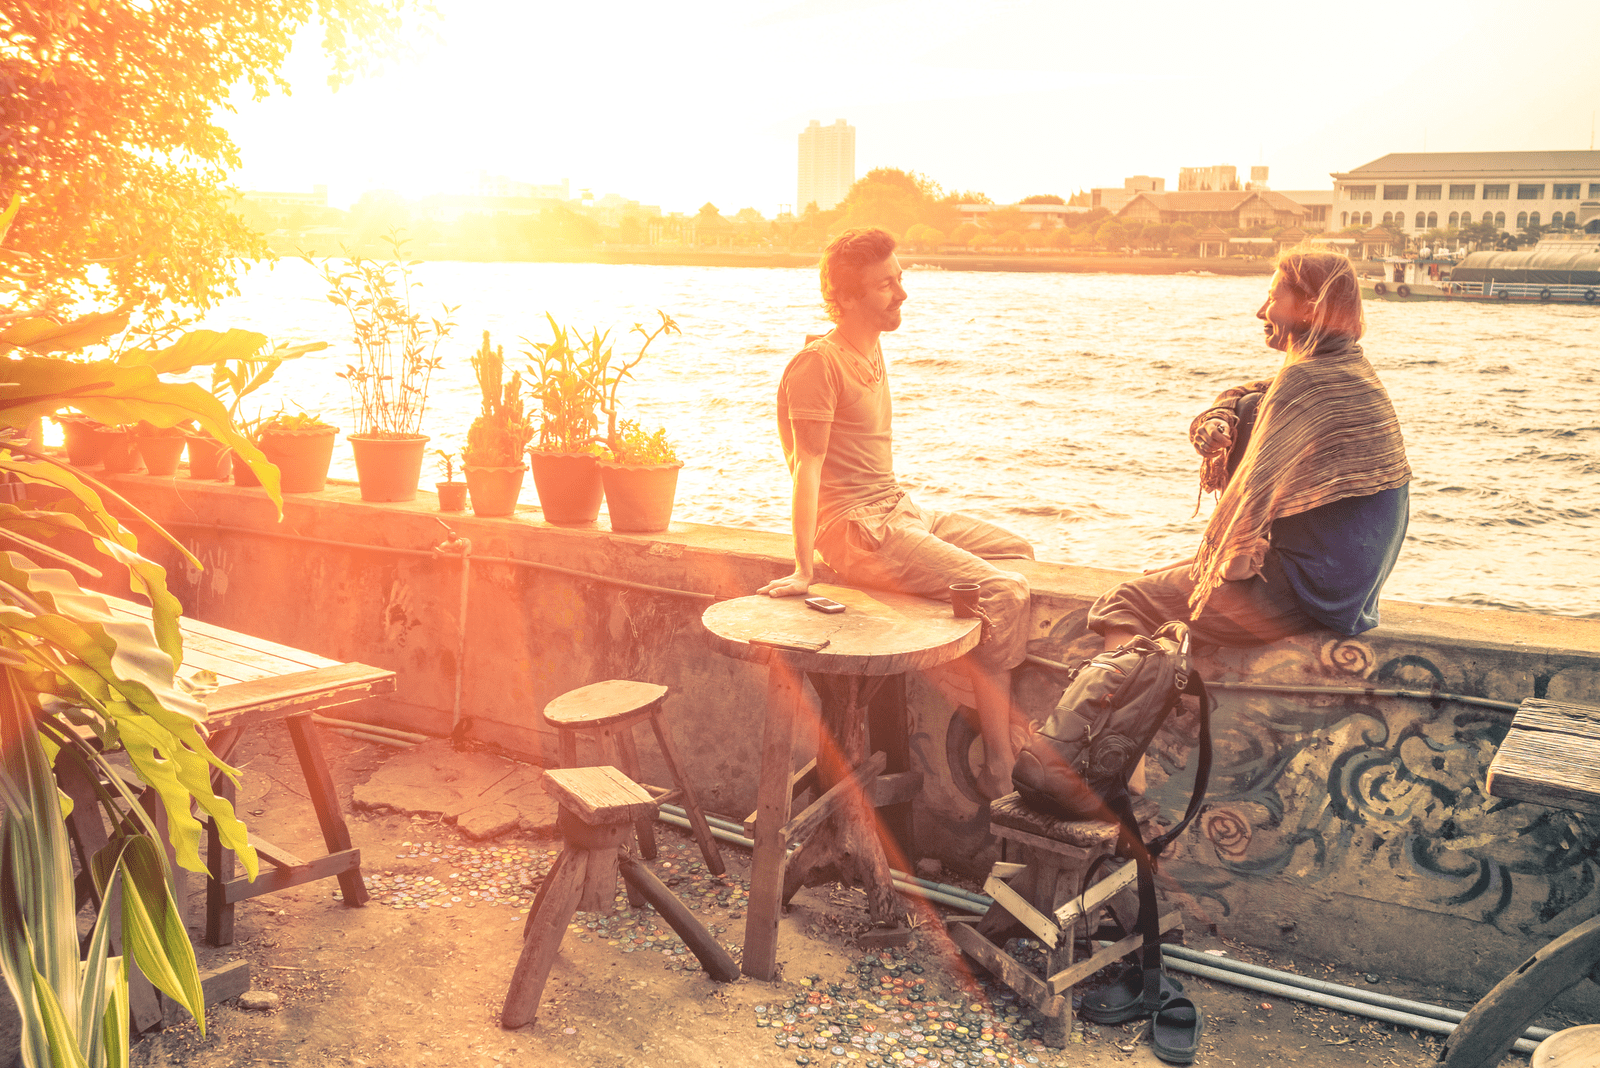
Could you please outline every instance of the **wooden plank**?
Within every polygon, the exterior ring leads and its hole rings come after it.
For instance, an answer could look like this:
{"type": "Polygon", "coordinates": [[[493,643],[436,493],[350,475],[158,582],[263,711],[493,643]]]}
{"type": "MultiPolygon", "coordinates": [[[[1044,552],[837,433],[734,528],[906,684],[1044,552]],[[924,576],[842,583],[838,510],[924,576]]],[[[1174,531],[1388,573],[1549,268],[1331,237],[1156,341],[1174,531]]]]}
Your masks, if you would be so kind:
{"type": "MultiPolygon", "coordinates": [[[[204,1004],[208,1009],[222,1002],[241,995],[250,988],[250,969],[248,960],[239,960],[226,963],[218,967],[203,970],[199,973],[204,997],[204,1004]]],[[[176,1002],[162,996],[163,1026],[176,1026],[189,1019],[189,1014],[176,1002]]]]}
{"type": "Polygon", "coordinates": [[[993,865],[989,874],[990,877],[1000,879],[1010,879],[1021,873],[1027,866],[1027,864],[1011,862],[997,861],[993,865]]]}
{"type": "MultiPolygon", "coordinates": [[[[305,651],[185,616],[178,621],[184,636],[186,653],[192,647],[236,664],[243,668],[253,666],[268,673],[285,673],[335,665],[338,661],[305,651]]],[[[103,594],[115,618],[121,621],[138,621],[148,623],[151,616],[150,608],[130,600],[103,594]]]]}
{"type": "Polygon", "coordinates": [[[984,892],[1052,949],[1058,945],[1060,931],[1050,919],[1041,913],[1029,902],[1005,883],[991,876],[984,885],[984,892]]]}
{"type": "Polygon", "coordinates": [[[837,783],[815,802],[784,825],[779,834],[786,847],[807,840],[812,832],[841,806],[851,801],[854,797],[870,788],[870,784],[883,770],[886,760],[884,752],[873,753],[851,776],[837,783]]]}
{"type": "Polygon", "coordinates": [[[1057,924],[1065,928],[1086,912],[1093,910],[1120,890],[1135,882],[1137,875],[1137,865],[1129,860],[1119,868],[1102,878],[1084,894],[1072,898],[1055,911],[1054,917],[1057,924]]]}
{"type": "Polygon", "coordinates": [[[1102,852],[1108,852],[1114,843],[1114,839],[1102,847],[1086,848],[1067,844],[1060,841],[1010,827],[996,826],[991,823],[991,833],[996,837],[1015,841],[1021,844],[1034,847],[1048,854],[1064,857],[1084,865],[1095,856],[1102,852]]]}
{"type": "MultiPolygon", "coordinates": [[[[791,806],[807,791],[817,789],[817,762],[813,757],[791,776],[791,806]]],[[[757,819],[757,812],[753,811],[743,821],[745,835],[753,837],[757,819]]]]}
{"type": "Polygon", "coordinates": [[[226,903],[233,904],[291,887],[349,872],[359,871],[361,855],[359,848],[353,848],[316,859],[301,867],[259,871],[256,881],[240,878],[228,880],[222,887],[226,903]]]}
{"type": "MultiPolygon", "coordinates": [[[[1050,976],[1046,983],[1051,993],[1060,994],[1124,956],[1143,946],[1143,936],[1136,932],[1109,946],[1101,949],[1092,956],[1050,976]]],[[[1160,917],[1158,927],[1162,934],[1175,930],[1182,930],[1182,913],[1175,910],[1160,917]]]]}
{"type": "Polygon", "coordinates": [[[1569,734],[1512,729],[1492,760],[1487,776],[1487,791],[1494,796],[1600,815],[1600,737],[1579,737],[1569,734]]]}
{"type": "Polygon", "coordinates": [[[547,770],[541,784],[563,807],[571,811],[586,823],[597,824],[628,822],[656,811],[656,804],[646,792],[621,771],[611,765],[585,768],[553,769],[547,770]]]}
{"type": "Polygon", "coordinates": [[[331,707],[393,692],[395,685],[395,672],[357,663],[347,663],[298,673],[225,686],[204,697],[211,726],[218,727],[263,723],[304,712],[324,710],[331,707]]]}
{"type": "Polygon", "coordinates": [[[996,947],[969,926],[963,924],[946,928],[957,946],[980,963],[998,979],[1041,1013],[1053,1014],[1052,1002],[1058,999],[1044,983],[1008,954],[996,947]]]}
{"type": "Polygon", "coordinates": [[[1600,707],[1590,705],[1536,698],[1528,698],[1523,701],[1513,719],[1513,728],[1530,729],[1553,729],[1546,724],[1565,725],[1558,728],[1582,730],[1590,734],[1600,733],[1600,707]]]}
{"type": "MultiPolygon", "coordinates": [[[[310,712],[288,717],[287,726],[329,855],[350,850],[353,844],[340,806],[336,789],[321,749],[318,731],[312,724],[310,712]]],[[[345,904],[350,907],[361,907],[370,899],[358,866],[339,873],[338,878],[345,904]]]]}
{"type": "Polygon", "coordinates": [[[874,806],[880,808],[891,807],[909,802],[919,794],[923,785],[924,778],[922,772],[908,771],[886,773],[879,776],[871,785],[872,801],[874,806]]]}

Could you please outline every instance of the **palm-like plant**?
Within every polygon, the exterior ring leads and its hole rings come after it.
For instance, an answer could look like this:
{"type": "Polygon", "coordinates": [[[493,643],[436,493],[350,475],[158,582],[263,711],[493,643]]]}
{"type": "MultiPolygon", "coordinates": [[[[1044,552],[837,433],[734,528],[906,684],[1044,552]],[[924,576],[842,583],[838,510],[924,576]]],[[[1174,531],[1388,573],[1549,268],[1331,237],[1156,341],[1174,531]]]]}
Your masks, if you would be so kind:
{"type": "MultiPolygon", "coordinates": [[[[33,500],[0,504],[0,793],[0,967],[23,1020],[22,1057],[28,1067],[127,1065],[127,977],[123,958],[112,955],[109,920],[103,911],[80,960],[71,859],[62,816],[70,809],[51,772],[68,760],[86,765],[111,825],[110,842],[89,864],[102,902],[119,887],[125,948],[151,982],[203,1022],[203,1000],[191,945],[168,891],[165,856],[149,818],[105,762],[105,752],[120,748],[163,805],[177,863],[200,872],[200,824],[190,812],[196,802],[254,877],[257,863],[244,826],[209,784],[212,770],[234,775],[205,745],[205,707],[177,675],[183,657],[178,625],[181,606],[166,588],[164,569],[139,555],[137,539],[115,516],[108,503],[149,522],[113,490],[16,436],[32,420],[69,406],[101,422],[172,426],[193,419],[249,463],[277,502],[277,470],[237,431],[220,401],[196,384],[163,382],[159,375],[256,355],[267,339],[245,331],[194,331],[162,350],[128,350],[111,359],[78,363],[54,356],[103,341],[127,327],[127,314],[97,315],[62,324],[34,313],[0,311],[0,475],[37,487],[33,500]],[[152,605],[150,625],[118,620],[101,597],[80,587],[78,576],[104,580],[106,563],[152,605]]],[[[0,248],[0,287],[27,296],[28,265],[0,248]]],[[[0,217],[0,239],[17,211],[16,200],[0,217]]]]}

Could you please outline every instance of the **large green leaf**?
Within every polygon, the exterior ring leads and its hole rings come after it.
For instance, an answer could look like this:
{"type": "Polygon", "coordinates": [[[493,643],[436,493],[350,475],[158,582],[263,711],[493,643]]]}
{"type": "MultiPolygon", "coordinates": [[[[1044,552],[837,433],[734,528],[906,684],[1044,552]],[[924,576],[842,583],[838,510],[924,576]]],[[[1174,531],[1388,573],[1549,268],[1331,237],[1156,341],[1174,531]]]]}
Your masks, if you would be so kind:
{"type": "Polygon", "coordinates": [[[186,927],[171,895],[158,847],[151,839],[139,834],[105,847],[91,859],[92,873],[103,900],[120,871],[124,948],[155,987],[187,1009],[204,1030],[204,995],[186,927]]]}
{"type": "Polygon", "coordinates": [[[127,328],[131,316],[126,312],[114,312],[86,316],[61,325],[48,318],[36,318],[19,321],[0,333],[0,354],[16,347],[41,355],[54,352],[74,352],[103,341],[127,328]]]}
{"type": "Polygon", "coordinates": [[[122,366],[110,361],[78,363],[42,357],[25,357],[0,364],[0,425],[25,426],[33,419],[71,406],[89,417],[108,424],[128,424],[144,421],[158,427],[170,427],[192,420],[228,446],[250,466],[281,510],[278,470],[233,424],[227,411],[209,391],[192,383],[163,383],[150,366],[122,366]]]}
{"type": "Polygon", "coordinates": [[[190,330],[168,347],[158,350],[131,349],[119,354],[115,361],[119,366],[130,367],[141,366],[149,368],[158,374],[182,374],[196,366],[209,365],[222,361],[247,359],[257,353],[267,342],[267,335],[239,329],[231,329],[225,332],[206,330],[190,330]]]}

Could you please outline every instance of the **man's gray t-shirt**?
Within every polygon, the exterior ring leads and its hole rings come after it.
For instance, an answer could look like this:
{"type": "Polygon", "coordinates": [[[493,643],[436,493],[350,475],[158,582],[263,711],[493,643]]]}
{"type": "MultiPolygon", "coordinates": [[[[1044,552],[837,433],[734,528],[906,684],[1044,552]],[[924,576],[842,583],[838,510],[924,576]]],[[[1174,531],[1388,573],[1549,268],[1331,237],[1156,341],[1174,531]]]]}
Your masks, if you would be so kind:
{"type": "Polygon", "coordinates": [[[875,348],[870,362],[827,336],[811,340],[790,362],[783,374],[777,394],[777,415],[781,440],[791,472],[796,464],[792,419],[831,423],[829,442],[823,464],[818,506],[818,529],[823,529],[853,508],[876,501],[898,490],[892,468],[891,400],[880,352],[875,348]]]}

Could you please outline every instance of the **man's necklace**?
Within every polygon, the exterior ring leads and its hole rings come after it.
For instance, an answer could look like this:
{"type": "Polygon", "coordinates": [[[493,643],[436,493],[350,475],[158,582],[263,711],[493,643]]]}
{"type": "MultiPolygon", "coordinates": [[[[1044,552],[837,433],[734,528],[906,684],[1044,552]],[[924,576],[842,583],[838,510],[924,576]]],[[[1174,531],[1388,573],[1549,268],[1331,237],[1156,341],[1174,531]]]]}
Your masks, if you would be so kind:
{"type": "Polygon", "coordinates": [[[881,355],[881,348],[875,346],[873,355],[862,354],[842,333],[835,331],[835,335],[842,348],[853,354],[860,361],[859,366],[865,381],[869,384],[875,384],[882,380],[884,372],[884,367],[881,355]]]}

